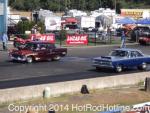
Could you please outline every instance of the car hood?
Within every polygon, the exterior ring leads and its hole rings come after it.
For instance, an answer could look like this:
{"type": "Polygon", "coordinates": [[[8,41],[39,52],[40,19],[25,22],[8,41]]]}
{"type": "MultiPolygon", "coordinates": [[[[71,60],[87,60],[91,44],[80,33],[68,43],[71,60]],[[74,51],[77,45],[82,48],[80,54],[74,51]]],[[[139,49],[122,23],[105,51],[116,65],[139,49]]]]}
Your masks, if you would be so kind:
{"type": "Polygon", "coordinates": [[[98,57],[94,58],[94,60],[99,61],[113,61],[125,59],[127,57],[122,57],[110,56],[100,56],[102,57],[98,57]]]}
{"type": "Polygon", "coordinates": [[[13,54],[24,55],[33,53],[33,51],[29,50],[14,50],[10,53],[13,54]]]}

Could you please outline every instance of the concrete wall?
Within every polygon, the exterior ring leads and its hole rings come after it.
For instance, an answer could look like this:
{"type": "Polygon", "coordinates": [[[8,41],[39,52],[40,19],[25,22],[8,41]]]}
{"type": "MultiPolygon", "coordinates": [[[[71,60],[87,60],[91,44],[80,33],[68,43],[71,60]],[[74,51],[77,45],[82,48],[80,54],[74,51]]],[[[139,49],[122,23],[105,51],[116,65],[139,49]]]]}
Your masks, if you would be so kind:
{"type": "Polygon", "coordinates": [[[10,101],[21,100],[33,98],[38,97],[42,97],[43,95],[43,90],[47,87],[51,88],[50,89],[50,92],[51,96],[58,96],[61,94],[68,93],[79,92],[81,89],[82,85],[86,84],[89,89],[95,89],[102,88],[119,86],[124,85],[131,85],[139,83],[137,82],[145,81],[146,76],[147,77],[150,77],[150,72],[142,72],[140,73],[136,73],[121,75],[112,76],[102,77],[87,79],[71,81],[54,83],[38,85],[21,87],[6,89],[1,89],[0,92],[0,103],[2,103],[10,101]]]}

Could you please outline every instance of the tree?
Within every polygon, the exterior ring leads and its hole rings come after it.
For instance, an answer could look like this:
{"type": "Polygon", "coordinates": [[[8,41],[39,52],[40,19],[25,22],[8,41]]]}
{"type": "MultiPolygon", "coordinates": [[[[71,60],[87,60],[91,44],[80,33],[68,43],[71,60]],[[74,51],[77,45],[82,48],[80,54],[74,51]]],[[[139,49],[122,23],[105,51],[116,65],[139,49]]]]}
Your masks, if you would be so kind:
{"type": "Polygon", "coordinates": [[[40,3],[41,8],[45,9],[49,9],[50,0],[41,0],[39,1],[40,3]]]}
{"type": "MultiPolygon", "coordinates": [[[[114,9],[115,7],[115,2],[118,2],[116,3],[117,9],[118,7],[123,8],[129,8],[127,7],[132,6],[134,9],[139,3],[139,5],[145,3],[146,6],[148,7],[150,4],[150,0],[144,0],[144,3],[143,0],[9,0],[9,5],[13,8],[19,10],[24,10],[29,11],[35,10],[40,8],[44,9],[48,9],[54,11],[65,11],[66,7],[69,9],[74,9],[87,10],[89,11],[97,9],[101,7],[104,8],[109,8],[114,9]],[[119,1],[119,5],[118,3],[119,1]]],[[[119,11],[118,9],[116,10],[119,11]]]]}
{"type": "Polygon", "coordinates": [[[40,0],[25,0],[24,2],[25,10],[35,10],[40,8],[39,1],[40,0]]]}
{"type": "Polygon", "coordinates": [[[145,0],[148,5],[150,5],[150,0],[145,0]]]}
{"type": "Polygon", "coordinates": [[[86,8],[86,0],[80,0],[79,3],[80,6],[79,7],[80,10],[85,10],[86,8]]]}
{"type": "Polygon", "coordinates": [[[65,0],[65,8],[71,8],[70,5],[71,5],[71,1],[69,0],[65,0]]]}
{"type": "Polygon", "coordinates": [[[99,8],[99,5],[98,0],[89,0],[89,4],[88,2],[89,6],[89,10],[94,10],[99,8]]]}
{"type": "Polygon", "coordinates": [[[11,6],[13,4],[14,0],[9,0],[8,5],[11,6]]]}
{"type": "MultiPolygon", "coordinates": [[[[33,21],[19,21],[17,25],[17,29],[18,33],[23,34],[26,32],[24,31],[30,31],[32,28],[36,23],[33,21]]],[[[40,21],[38,21],[37,25],[40,29],[40,33],[44,33],[44,22],[40,21]]]]}
{"type": "Polygon", "coordinates": [[[16,1],[12,2],[12,7],[15,9],[19,10],[23,10],[24,8],[24,0],[14,0],[16,1]]]}
{"type": "Polygon", "coordinates": [[[120,2],[117,2],[116,5],[116,13],[119,14],[121,13],[121,9],[122,7],[120,2]]]}
{"type": "Polygon", "coordinates": [[[107,4],[108,8],[114,9],[112,8],[114,8],[114,4],[112,0],[107,0],[107,4]]]}

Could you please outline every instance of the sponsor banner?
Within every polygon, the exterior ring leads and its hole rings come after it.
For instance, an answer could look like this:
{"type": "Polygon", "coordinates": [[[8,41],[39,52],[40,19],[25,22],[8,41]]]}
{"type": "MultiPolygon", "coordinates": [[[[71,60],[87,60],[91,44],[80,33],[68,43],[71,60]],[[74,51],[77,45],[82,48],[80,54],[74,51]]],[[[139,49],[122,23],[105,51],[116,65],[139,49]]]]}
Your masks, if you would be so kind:
{"type": "Polygon", "coordinates": [[[87,45],[88,43],[88,35],[86,34],[75,34],[73,35],[67,35],[67,37],[66,44],[69,45],[87,45]]]}
{"type": "Polygon", "coordinates": [[[46,41],[51,43],[55,43],[55,35],[53,34],[31,34],[30,37],[31,40],[35,40],[46,41]]]}
{"type": "Polygon", "coordinates": [[[127,17],[131,17],[136,19],[143,18],[144,15],[146,14],[148,16],[150,12],[150,9],[121,9],[121,16],[127,17]]]}

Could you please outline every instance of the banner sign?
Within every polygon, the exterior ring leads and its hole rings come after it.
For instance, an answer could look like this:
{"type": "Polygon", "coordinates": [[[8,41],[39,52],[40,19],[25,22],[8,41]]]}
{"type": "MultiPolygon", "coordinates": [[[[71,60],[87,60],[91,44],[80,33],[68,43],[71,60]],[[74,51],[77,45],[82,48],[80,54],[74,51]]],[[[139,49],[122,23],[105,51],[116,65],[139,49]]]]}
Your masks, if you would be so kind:
{"type": "Polygon", "coordinates": [[[88,35],[86,34],[75,34],[73,35],[67,35],[67,37],[66,44],[71,45],[87,45],[88,43],[88,35]]]}
{"type": "Polygon", "coordinates": [[[131,17],[136,19],[143,18],[143,14],[144,16],[146,13],[147,17],[150,13],[150,9],[121,9],[121,16],[127,17],[131,17]]]}
{"type": "Polygon", "coordinates": [[[30,37],[31,40],[35,40],[46,41],[51,43],[55,43],[55,35],[53,34],[31,34],[30,37]]]}

